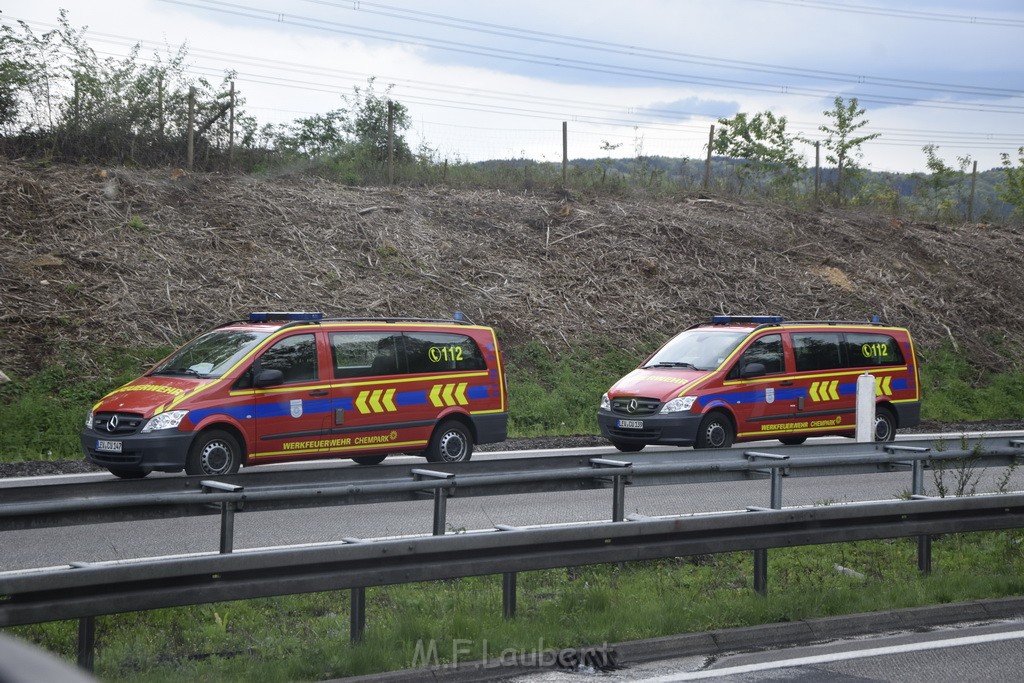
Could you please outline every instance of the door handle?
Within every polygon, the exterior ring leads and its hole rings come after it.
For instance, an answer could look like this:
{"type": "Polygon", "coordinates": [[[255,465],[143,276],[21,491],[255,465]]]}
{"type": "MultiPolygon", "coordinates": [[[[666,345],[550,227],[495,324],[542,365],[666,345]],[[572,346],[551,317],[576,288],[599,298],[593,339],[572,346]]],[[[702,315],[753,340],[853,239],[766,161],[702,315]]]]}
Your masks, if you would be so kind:
{"type": "Polygon", "coordinates": [[[785,387],[793,386],[794,383],[791,381],[784,381],[780,383],[780,386],[785,387]]]}
{"type": "Polygon", "coordinates": [[[309,392],[309,395],[315,397],[325,396],[329,394],[329,390],[322,389],[320,390],[314,390],[309,392]]]}

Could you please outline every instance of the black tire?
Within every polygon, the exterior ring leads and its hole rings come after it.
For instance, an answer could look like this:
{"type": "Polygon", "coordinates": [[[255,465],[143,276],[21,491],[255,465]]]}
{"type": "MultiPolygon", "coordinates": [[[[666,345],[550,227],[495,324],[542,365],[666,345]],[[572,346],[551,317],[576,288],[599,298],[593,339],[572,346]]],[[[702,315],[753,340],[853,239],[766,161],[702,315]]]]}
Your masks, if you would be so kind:
{"type": "Polygon", "coordinates": [[[111,474],[122,479],[140,479],[145,477],[149,474],[151,470],[145,469],[130,469],[108,468],[111,474]]]}
{"type": "Polygon", "coordinates": [[[453,420],[445,421],[435,429],[427,449],[424,454],[428,462],[448,463],[469,461],[472,455],[473,443],[467,428],[460,422],[453,420]]]}
{"type": "Polygon", "coordinates": [[[646,444],[640,443],[630,443],[613,440],[610,440],[612,445],[621,452],[628,452],[626,453],[639,452],[645,448],[646,444]]]}
{"type": "Polygon", "coordinates": [[[878,442],[886,442],[895,440],[896,430],[896,422],[894,414],[888,408],[878,407],[875,412],[874,440],[878,442]]]}
{"type": "Polygon", "coordinates": [[[219,476],[237,473],[240,467],[242,458],[242,451],[236,438],[227,431],[214,429],[200,433],[193,443],[188,455],[186,463],[186,474],[191,475],[219,476]]]}
{"type": "Polygon", "coordinates": [[[387,456],[386,454],[382,454],[378,455],[359,456],[351,458],[359,465],[364,466],[370,466],[379,464],[383,462],[387,456]]]}
{"type": "Polygon", "coordinates": [[[731,447],[735,438],[734,430],[731,421],[725,414],[716,411],[707,414],[701,421],[694,447],[700,449],[718,449],[731,447]]]}
{"type": "Polygon", "coordinates": [[[787,445],[800,445],[805,442],[807,437],[795,436],[790,436],[788,437],[780,437],[779,440],[782,444],[787,445]]]}

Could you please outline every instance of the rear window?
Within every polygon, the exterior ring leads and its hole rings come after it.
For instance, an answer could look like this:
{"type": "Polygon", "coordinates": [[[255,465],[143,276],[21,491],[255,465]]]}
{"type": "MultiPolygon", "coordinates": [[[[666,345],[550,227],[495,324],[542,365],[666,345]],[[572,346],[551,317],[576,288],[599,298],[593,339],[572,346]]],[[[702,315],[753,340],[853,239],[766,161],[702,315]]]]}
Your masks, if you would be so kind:
{"type": "Polygon", "coordinates": [[[469,336],[458,334],[419,332],[405,332],[406,354],[410,373],[425,373],[456,370],[486,370],[486,362],[476,342],[469,336]]]}
{"type": "Polygon", "coordinates": [[[904,359],[901,349],[894,338],[889,335],[861,333],[846,333],[847,356],[851,367],[867,367],[897,365],[904,365],[904,359]]]}

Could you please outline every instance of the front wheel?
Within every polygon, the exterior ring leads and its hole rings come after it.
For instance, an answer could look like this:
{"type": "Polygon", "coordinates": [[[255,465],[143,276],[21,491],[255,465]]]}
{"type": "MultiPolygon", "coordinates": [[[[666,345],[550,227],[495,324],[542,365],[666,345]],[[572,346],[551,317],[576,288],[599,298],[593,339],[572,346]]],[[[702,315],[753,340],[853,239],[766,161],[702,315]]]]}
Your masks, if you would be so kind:
{"type": "Polygon", "coordinates": [[[429,462],[449,463],[470,461],[472,453],[473,443],[468,430],[459,421],[448,421],[441,424],[435,431],[424,455],[429,462]]]}
{"type": "Polygon", "coordinates": [[[735,437],[732,424],[728,417],[719,412],[713,412],[706,415],[701,421],[694,447],[700,449],[718,449],[731,447],[735,437]]]}
{"type": "Polygon", "coordinates": [[[894,415],[888,408],[876,408],[874,431],[874,440],[878,442],[886,442],[895,440],[896,428],[896,423],[894,415]]]}
{"type": "Polygon", "coordinates": [[[241,464],[242,454],[241,449],[236,438],[227,431],[219,430],[211,430],[202,433],[196,438],[190,450],[186,463],[186,473],[190,475],[198,475],[217,476],[237,473],[241,464]]]}
{"type": "Polygon", "coordinates": [[[618,450],[621,452],[625,452],[629,453],[642,451],[646,444],[640,443],[623,442],[615,440],[611,440],[611,444],[618,450]]]}
{"type": "Polygon", "coordinates": [[[789,445],[793,446],[802,444],[806,441],[806,437],[801,437],[792,436],[788,437],[780,437],[779,440],[783,445],[789,445]]]}

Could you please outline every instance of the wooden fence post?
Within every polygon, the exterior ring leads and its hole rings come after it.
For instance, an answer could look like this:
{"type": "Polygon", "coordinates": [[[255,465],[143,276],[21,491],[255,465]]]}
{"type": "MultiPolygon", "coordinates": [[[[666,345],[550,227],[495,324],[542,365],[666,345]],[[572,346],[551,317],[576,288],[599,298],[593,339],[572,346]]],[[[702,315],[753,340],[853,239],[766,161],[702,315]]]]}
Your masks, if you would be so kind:
{"type": "Polygon", "coordinates": [[[195,87],[191,85],[189,89],[188,112],[187,137],[187,168],[189,171],[193,170],[194,154],[195,107],[195,87]]]}
{"type": "Polygon", "coordinates": [[[713,146],[713,140],[715,127],[713,123],[710,128],[705,165],[705,169],[703,183],[703,189],[707,190],[709,186],[711,170],[711,165],[713,146]]]}

